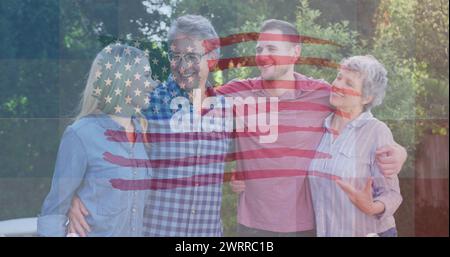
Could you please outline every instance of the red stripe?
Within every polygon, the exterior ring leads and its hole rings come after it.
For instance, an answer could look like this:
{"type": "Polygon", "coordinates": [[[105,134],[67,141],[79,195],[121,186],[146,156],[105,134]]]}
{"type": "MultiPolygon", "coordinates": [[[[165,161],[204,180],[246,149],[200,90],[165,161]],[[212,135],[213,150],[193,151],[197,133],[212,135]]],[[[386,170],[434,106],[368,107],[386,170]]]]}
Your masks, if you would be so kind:
{"type": "Polygon", "coordinates": [[[161,159],[155,160],[126,158],[122,156],[113,154],[109,152],[105,152],[103,155],[103,159],[111,163],[124,167],[129,167],[144,168],[148,167],[157,168],[162,168],[186,166],[191,166],[202,165],[220,162],[228,162],[236,160],[243,160],[271,158],[277,158],[290,156],[291,157],[297,157],[311,159],[315,158],[318,159],[326,159],[332,157],[328,154],[319,152],[312,150],[294,149],[285,147],[283,148],[263,149],[243,151],[225,154],[206,155],[187,157],[176,159],[161,159]]]}
{"type": "Polygon", "coordinates": [[[240,33],[231,35],[226,37],[210,39],[204,40],[202,43],[206,53],[212,51],[220,47],[228,46],[234,44],[251,41],[279,41],[297,43],[320,44],[327,44],[341,47],[340,45],[332,41],[323,39],[306,36],[298,35],[280,34],[266,33],[248,32],[246,33],[240,33]]]}
{"type": "MultiPolygon", "coordinates": [[[[307,57],[301,57],[296,60],[291,57],[293,56],[277,56],[271,55],[269,56],[258,56],[258,58],[271,58],[276,61],[276,65],[288,65],[292,64],[301,65],[312,65],[322,67],[326,67],[336,69],[340,68],[340,65],[328,59],[321,58],[307,57]]],[[[224,70],[234,68],[247,67],[258,66],[256,61],[255,56],[245,56],[243,57],[224,58],[217,60],[208,60],[208,64],[211,72],[220,70],[224,70]]]]}
{"type": "Polygon", "coordinates": [[[361,96],[361,93],[357,91],[352,89],[340,88],[333,86],[331,88],[331,92],[341,93],[345,95],[357,96],[361,96]]]}
{"type": "MultiPolygon", "coordinates": [[[[269,135],[269,132],[265,133],[261,133],[260,131],[252,132],[247,131],[237,132],[192,132],[170,133],[137,133],[135,142],[143,143],[144,142],[152,143],[167,142],[184,142],[198,140],[208,140],[206,141],[223,140],[229,138],[237,138],[256,137],[269,135]],[[143,140],[145,136],[149,140],[143,140]]],[[[327,131],[324,127],[304,127],[288,126],[278,125],[278,134],[298,132],[308,132],[323,133],[327,131]]],[[[104,133],[108,141],[117,142],[130,142],[124,131],[108,130],[104,133]]]]}
{"type": "Polygon", "coordinates": [[[244,171],[214,174],[195,175],[190,177],[162,179],[147,179],[135,180],[115,179],[111,179],[110,182],[113,188],[126,191],[133,190],[163,190],[184,187],[204,186],[228,182],[232,180],[243,180],[241,181],[259,179],[295,177],[305,177],[313,176],[333,180],[341,179],[340,177],[316,171],[312,171],[289,169],[273,169],[269,170],[260,170],[244,171]]]}
{"type": "Polygon", "coordinates": [[[272,80],[268,83],[262,84],[266,80],[260,79],[251,79],[251,87],[246,84],[233,81],[221,85],[214,88],[214,93],[225,96],[235,94],[239,92],[242,92],[254,90],[273,89],[277,88],[278,89],[292,89],[292,82],[295,82],[295,90],[306,91],[322,91],[331,92],[331,86],[327,82],[315,81],[306,79],[293,81],[291,80],[272,80]]]}

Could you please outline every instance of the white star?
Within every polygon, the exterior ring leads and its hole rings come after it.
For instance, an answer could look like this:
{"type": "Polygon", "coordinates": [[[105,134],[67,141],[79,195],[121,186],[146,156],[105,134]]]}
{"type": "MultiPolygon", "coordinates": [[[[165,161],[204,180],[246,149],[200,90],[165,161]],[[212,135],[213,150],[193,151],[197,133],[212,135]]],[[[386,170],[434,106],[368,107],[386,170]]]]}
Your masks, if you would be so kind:
{"type": "Polygon", "coordinates": [[[105,65],[105,66],[107,70],[111,70],[112,66],[112,64],[108,61],[105,65]]]}
{"type": "Polygon", "coordinates": [[[136,57],[134,60],[135,64],[140,64],[141,60],[141,58],[140,57],[136,57]]]}
{"type": "Polygon", "coordinates": [[[175,51],[176,48],[174,44],[171,44],[170,49],[171,47],[171,51],[175,51]]]}
{"type": "Polygon", "coordinates": [[[140,80],[141,76],[139,73],[136,73],[134,76],[135,80],[140,80]]]}
{"type": "Polygon", "coordinates": [[[148,96],[144,98],[144,102],[147,106],[150,102],[150,99],[148,96]]]}
{"type": "Polygon", "coordinates": [[[159,78],[159,77],[156,73],[154,76],[154,80],[158,80],[159,78]]]}
{"type": "Polygon", "coordinates": [[[125,66],[125,70],[127,71],[131,71],[131,67],[132,67],[128,62],[125,66]]]}
{"type": "Polygon", "coordinates": [[[168,69],[167,67],[163,67],[162,69],[163,73],[165,73],[169,70],[168,69]]]}
{"type": "Polygon", "coordinates": [[[163,98],[163,102],[164,104],[168,104],[168,103],[170,100],[170,98],[166,96],[166,97],[163,98]]]}
{"type": "Polygon", "coordinates": [[[147,58],[149,55],[149,50],[147,49],[144,50],[144,54],[147,58]]]}
{"type": "Polygon", "coordinates": [[[187,63],[189,68],[192,67],[193,63],[190,61],[187,63]]]}
{"type": "Polygon", "coordinates": [[[105,80],[104,81],[106,86],[108,86],[112,84],[112,80],[109,78],[105,80]]]}
{"type": "Polygon", "coordinates": [[[171,63],[171,67],[174,68],[176,65],[177,64],[175,60],[171,60],[170,63],[171,63]]]}
{"type": "Polygon", "coordinates": [[[130,48],[126,48],[124,51],[126,55],[130,55],[131,53],[131,49],[130,48]]]}
{"type": "Polygon", "coordinates": [[[105,48],[105,52],[107,53],[111,53],[112,49],[109,45],[105,48]]]}
{"type": "Polygon", "coordinates": [[[151,83],[147,80],[144,82],[144,87],[147,88],[149,88],[151,83]]]}
{"type": "Polygon", "coordinates": [[[192,83],[193,81],[193,77],[189,77],[188,80],[189,83],[192,83]]]}
{"type": "Polygon", "coordinates": [[[115,112],[116,113],[120,113],[122,109],[118,104],[115,108],[114,106],[115,112]]]}
{"type": "Polygon", "coordinates": [[[120,63],[121,61],[121,57],[118,55],[115,56],[115,61],[116,63],[120,63]]]}
{"type": "Polygon", "coordinates": [[[131,85],[132,81],[128,79],[125,81],[126,88],[127,87],[131,87],[131,85]]]}
{"type": "Polygon", "coordinates": [[[95,74],[96,79],[99,79],[101,77],[102,73],[100,70],[97,70],[95,74]]]}
{"type": "Polygon", "coordinates": [[[98,87],[94,89],[94,94],[98,96],[100,95],[102,90],[98,87]]]}
{"type": "Polygon", "coordinates": [[[122,92],[122,90],[118,88],[114,91],[116,96],[120,96],[122,92]]]}
{"type": "Polygon", "coordinates": [[[159,113],[159,107],[157,106],[156,105],[153,109],[154,114],[155,113],[159,113]]]}
{"type": "Polygon", "coordinates": [[[145,65],[147,66],[144,66],[144,70],[145,72],[149,72],[151,68],[149,65],[145,65]]]}
{"type": "Polygon", "coordinates": [[[187,49],[188,52],[192,52],[193,50],[194,49],[190,46],[188,46],[187,49]]]}
{"type": "Polygon", "coordinates": [[[140,42],[136,40],[134,43],[134,46],[137,48],[141,47],[140,46],[140,42]]]}
{"type": "Polygon", "coordinates": [[[158,64],[159,62],[159,60],[155,58],[153,58],[152,61],[153,64],[158,64]]]}
{"type": "Polygon", "coordinates": [[[126,104],[130,104],[132,99],[130,96],[126,96],[125,99],[126,104]]]}
{"type": "Polygon", "coordinates": [[[105,99],[105,103],[111,103],[112,97],[108,96],[106,96],[105,99]]]}
{"type": "Polygon", "coordinates": [[[121,43],[118,39],[115,44],[116,46],[120,46],[121,44],[121,43]]]}
{"type": "Polygon", "coordinates": [[[115,79],[121,79],[122,75],[120,72],[116,72],[115,75],[115,79]]]}
{"type": "Polygon", "coordinates": [[[140,113],[141,111],[141,109],[139,105],[134,108],[134,109],[136,113],[140,113]]]}
{"type": "Polygon", "coordinates": [[[135,96],[140,96],[141,92],[138,87],[135,91],[134,89],[135,96]]]}

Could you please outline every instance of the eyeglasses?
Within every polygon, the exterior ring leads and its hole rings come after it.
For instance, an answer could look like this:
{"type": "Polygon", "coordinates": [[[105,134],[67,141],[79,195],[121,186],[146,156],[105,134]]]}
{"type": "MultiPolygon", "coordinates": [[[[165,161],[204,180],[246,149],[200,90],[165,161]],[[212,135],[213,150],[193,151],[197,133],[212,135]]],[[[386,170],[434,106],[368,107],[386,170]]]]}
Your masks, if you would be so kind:
{"type": "Polygon", "coordinates": [[[169,52],[168,57],[171,62],[173,61],[177,63],[181,63],[180,62],[183,58],[185,62],[188,63],[196,64],[200,63],[202,57],[206,55],[206,52],[205,54],[193,53],[182,54],[178,53],[169,52]]]}

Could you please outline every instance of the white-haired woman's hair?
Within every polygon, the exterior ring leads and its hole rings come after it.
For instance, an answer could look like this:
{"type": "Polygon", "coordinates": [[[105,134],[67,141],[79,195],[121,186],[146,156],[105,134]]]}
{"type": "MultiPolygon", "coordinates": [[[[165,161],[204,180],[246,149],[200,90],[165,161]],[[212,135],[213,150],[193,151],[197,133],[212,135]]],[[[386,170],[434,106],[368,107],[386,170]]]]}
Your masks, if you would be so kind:
{"type": "Polygon", "coordinates": [[[364,106],[364,110],[366,111],[370,110],[374,107],[379,105],[383,102],[388,84],[387,72],[384,66],[374,57],[370,55],[363,56],[355,56],[348,58],[342,59],[341,66],[346,69],[359,73],[363,80],[362,85],[362,97],[373,97],[373,100],[364,106]]]}

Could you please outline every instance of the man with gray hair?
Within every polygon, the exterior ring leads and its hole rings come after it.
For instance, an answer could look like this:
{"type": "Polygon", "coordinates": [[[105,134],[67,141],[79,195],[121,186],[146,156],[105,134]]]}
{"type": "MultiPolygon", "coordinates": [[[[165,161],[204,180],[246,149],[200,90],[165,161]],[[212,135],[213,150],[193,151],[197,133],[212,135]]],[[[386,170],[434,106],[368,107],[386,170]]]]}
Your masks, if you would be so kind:
{"type": "Polygon", "coordinates": [[[149,129],[152,135],[165,135],[165,138],[157,142],[152,142],[150,152],[150,162],[156,159],[163,162],[160,166],[152,169],[151,177],[158,181],[159,185],[149,190],[144,217],[144,236],[208,236],[213,237],[222,236],[221,207],[223,176],[225,165],[225,159],[228,149],[228,138],[224,129],[214,133],[215,139],[207,138],[213,134],[194,130],[196,120],[201,119],[194,107],[193,98],[205,99],[209,90],[212,86],[207,82],[210,68],[208,60],[218,59],[219,50],[211,52],[206,52],[202,44],[204,40],[218,38],[217,34],[209,21],[205,17],[194,15],[185,15],[176,19],[170,27],[168,35],[170,64],[172,73],[165,84],[154,90],[151,95],[151,106],[148,110],[146,115],[149,121],[149,129]],[[187,110],[188,114],[188,129],[175,131],[170,122],[176,113],[180,114],[187,110]],[[173,108],[176,102],[180,102],[183,106],[181,111],[173,108]],[[214,156],[214,160],[210,160],[210,156],[214,156]]]}

